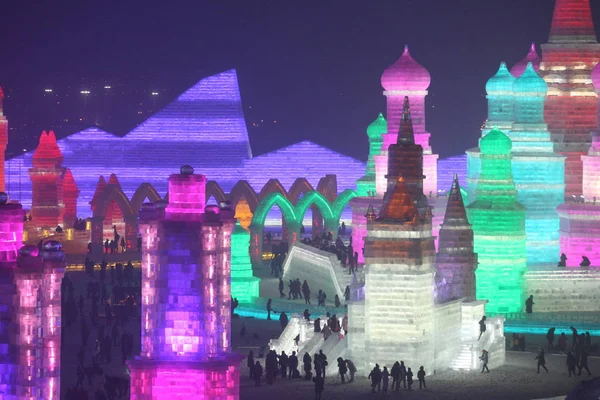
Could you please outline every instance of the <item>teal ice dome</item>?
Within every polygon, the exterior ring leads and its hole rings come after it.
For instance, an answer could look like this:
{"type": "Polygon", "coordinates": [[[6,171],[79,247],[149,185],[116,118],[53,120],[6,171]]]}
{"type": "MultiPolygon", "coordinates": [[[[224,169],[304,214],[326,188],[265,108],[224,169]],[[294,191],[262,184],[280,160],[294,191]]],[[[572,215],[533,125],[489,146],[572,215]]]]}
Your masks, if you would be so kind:
{"type": "Polygon", "coordinates": [[[548,86],[544,79],[540,77],[534,68],[531,62],[529,62],[526,67],[525,70],[521,76],[515,80],[512,89],[515,95],[527,93],[533,95],[538,94],[541,96],[545,96],[548,90],[548,86]]]}
{"type": "Polygon", "coordinates": [[[510,154],[512,147],[512,142],[510,138],[500,130],[494,127],[487,135],[480,139],[480,149],[482,154],[493,155],[506,155],[510,154]]]}
{"type": "Polygon", "coordinates": [[[368,125],[367,130],[367,134],[370,139],[375,139],[382,138],[382,135],[387,133],[387,122],[385,118],[382,113],[379,113],[378,117],[372,122],[368,125]]]}
{"type": "Polygon", "coordinates": [[[511,93],[513,89],[513,85],[515,81],[515,77],[511,74],[507,67],[505,62],[502,62],[496,74],[489,79],[486,84],[486,91],[488,95],[498,93],[511,93]]]}

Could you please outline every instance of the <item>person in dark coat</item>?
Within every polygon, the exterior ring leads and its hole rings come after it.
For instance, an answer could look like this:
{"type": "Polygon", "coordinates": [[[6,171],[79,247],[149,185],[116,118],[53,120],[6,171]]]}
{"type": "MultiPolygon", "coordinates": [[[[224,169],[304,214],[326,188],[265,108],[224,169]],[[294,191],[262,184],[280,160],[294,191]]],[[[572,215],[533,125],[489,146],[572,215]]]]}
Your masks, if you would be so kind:
{"type": "Polygon", "coordinates": [[[285,351],[282,351],[281,355],[279,357],[279,365],[282,377],[282,378],[286,378],[287,376],[287,370],[289,362],[289,358],[288,357],[285,353],[285,351]]]}
{"type": "Polygon", "coordinates": [[[409,367],[407,371],[407,376],[408,390],[412,390],[413,378],[413,373],[410,367],[409,367]]]}
{"type": "Polygon", "coordinates": [[[408,388],[407,387],[407,371],[405,365],[403,361],[400,361],[399,377],[400,381],[397,386],[397,389],[395,390],[399,390],[400,382],[404,383],[403,384],[404,389],[408,388]]]}
{"type": "Polygon", "coordinates": [[[253,371],[255,367],[254,357],[253,350],[250,350],[250,351],[247,358],[247,366],[249,370],[250,378],[251,380],[253,377],[253,371]]]}
{"type": "Polygon", "coordinates": [[[338,371],[341,378],[341,382],[342,384],[345,383],[345,376],[348,370],[345,360],[342,358],[340,357],[337,359],[338,371]]]}
{"type": "Polygon", "coordinates": [[[321,377],[322,373],[322,368],[320,358],[318,354],[316,352],[313,357],[313,359],[315,374],[317,377],[321,377]]]}
{"type": "Polygon", "coordinates": [[[588,372],[588,376],[591,376],[591,373],[588,367],[588,349],[584,348],[581,353],[580,357],[579,366],[579,370],[578,375],[581,375],[582,370],[584,369],[588,372]]]}
{"type": "Polygon", "coordinates": [[[272,303],[272,299],[269,298],[267,302],[266,307],[268,314],[267,320],[271,320],[271,313],[272,309],[271,305],[272,303]]]}
{"type": "Polygon", "coordinates": [[[572,350],[575,349],[576,344],[577,342],[578,336],[578,332],[576,328],[572,326],[570,326],[570,328],[572,332],[572,350]]]}
{"type": "Polygon", "coordinates": [[[290,355],[288,359],[289,371],[289,379],[293,379],[294,378],[299,377],[298,365],[299,363],[298,358],[295,351],[293,351],[291,355],[290,355]]]}
{"type": "Polygon", "coordinates": [[[566,363],[569,375],[569,377],[577,375],[575,370],[577,365],[576,360],[574,355],[570,350],[567,355],[566,363]]]}
{"type": "Polygon", "coordinates": [[[345,360],[349,372],[350,378],[349,383],[354,381],[354,378],[357,371],[357,369],[355,365],[352,360],[348,359],[345,360]]]}
{"type": "Polygon", "coordinates": [[[426,388],[425,376],[426,374],[423,366],[420,366],[417,376],[419,381],[419,388],[421,389],[426,388]]]}
{"type": "Polygon", "coordinates": [[[559,337],[558,344],[560,351],[565,352],[567,347],[567,340],[568,340],[564,332],[563,331],[559,337]]]}
{"type": "Polygon", "coordinates": [[[256,362],[252,371],[251,374],[254,378],[255,382],[255,387],[257,387],[261,386],[261,378],[263,373],[263,369],[259,361],[256,361],[256,362]]]}
{"type": "Polygon", "coordinates": [[[284,330],[288,323],[288,318],[286,313],[281,311],[279,319],[282,331],[284,330]]]}
{"type": "Polygon", "coordinates": [[[393,390],[399,386],[400,380],[400,364],[397,360],[393,365],[390,372],[392,377],[392,385],[391,390],[393,390]]]}
{"type": "Polygon", "coordinates": [[[315,394],[315,400],[321,400],[322,393],[324,390],[324,386],[325,382],[324,378],[318,375],[314,378],[313,378],[315,394]]]}
{"type": "Polygon", "coordinates": [[[380,364],[376,364],[372,371],[370,373],[368,377],[371,381],[372,393],[375,393],[375,387],[377,387],[377,392],[380,392],[381,386],[381,378],[382,380],[381,371],[379,365],[380,364]]]}
{"type": "Polygon", "coordinates": [[[319,357],[322,370],[322,375],[325,379],[326,375],[326,368],[328,364],[327,360],[327,356],[324,354],[322,350],[319,350],[319,354],[318,355],[319,357]]]}
{"type": "Polygon", "coordinates": [[[531,314],[533,310],[533,305],[535,304],[533,300],[533,295],[530,295],[528,299],[527,299],[525,303],[526,309],[526,313],[531,314]]]}
{"type": "Polygon", "coordinates": [[[480,333],[478,339],[478,341],[481,337],[486,331],[486,316],[483,316],[481,320],[479,322],[479,327],[480,333]]]}
{"type": "Polygon", "coordinates": [[[549,329],[546,335],[546,337],[548,344],[548,348],[549,350],[554,348],[555,330],[555,328],[553,327],[549,329]]]}
{"type": "Polygon", "coordinates": [[[540,350],[536,358],[537,362],[537,372],[539,375],[540,367],[541,367],[545,369],[548,374],[548,370],[545,365],[545,356],[544,349],[542,348],[540,348],[540,350]]]}
{"type": "Polygon", "coordinates": [[[489,354],[487,350],[482,350],[482,356],[481,354],[480,359],[482,362],[482,369],[481,373],[485,373],[484,372],[486,369],[488,373],[490,372],[488,366],[487,366],[489,359],[489,354]]]}
{"type": "Polygon", "coordinates": [[[303,357],[303,368],[305,372],[305,380],[310,380],[311,378],[312,363],[312,359],[310,355],[306,352],[303,357]]]}
{"type": "Polygon", "coordinates": [[[286,297],[283,291],[284,289],[284,283],[281,277],[280,276],[279,281],[278,287],[280,294],[281,299],[286,297]]]}

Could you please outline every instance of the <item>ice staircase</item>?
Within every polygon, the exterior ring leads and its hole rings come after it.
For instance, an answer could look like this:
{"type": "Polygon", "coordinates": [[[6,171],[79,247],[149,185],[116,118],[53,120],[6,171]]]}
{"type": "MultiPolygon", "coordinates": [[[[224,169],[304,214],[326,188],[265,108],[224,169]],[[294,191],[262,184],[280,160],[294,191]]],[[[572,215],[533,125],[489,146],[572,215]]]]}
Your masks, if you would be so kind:
{"type": "Polygon", "coordinates": [[[478,341],[476,337],[469,337],[465,340],[463,340],[460,348],[457,354],[451,363],[450,368],[454,370],[478,370],[482,366],[479,358],[482,354],[482,350],[487,350],[489,359],[488,367],[493,368],[504,364],[505,360],[505,343],[503,323],[504,319],[502,316],[498,318],[488,318],[486,322],[486,331],[478,341]]]}
{"type": "Polygon", "coordinates": [[[300,334],[300,328],[301,316],[297,315],[292,315],[287,325],[278,339],[271,339],[269,343],[269,348],[276,351],[279,355],[283,350],[287,354],[291,354],[291,352],[296,350],[295,338],[300,334]]]}

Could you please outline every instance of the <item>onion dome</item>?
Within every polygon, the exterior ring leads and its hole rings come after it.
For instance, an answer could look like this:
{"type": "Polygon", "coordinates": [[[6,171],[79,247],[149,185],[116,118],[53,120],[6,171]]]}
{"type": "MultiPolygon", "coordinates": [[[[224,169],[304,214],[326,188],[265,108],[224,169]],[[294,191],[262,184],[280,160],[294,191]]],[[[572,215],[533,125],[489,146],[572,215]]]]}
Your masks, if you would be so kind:
{"type": "Polygon", "coordinates": [[[596,90],[600,91],[600,62],[599,64],[598,62],[592,70],[591,75],[591,79],[596,90]]]}
{"type": "Polygon", "coordinates": [[[510,71],[513,76],[517,78],[521,76],[527,67],[528,63],[531,63],[535,71],[538,72],[540,67],[541,59],[538,54],[536,50],[535,43],[532,42],[531,47],[529,52],[524,59],[518,62],[512,67],[510,71]]]}
{"type": "Polygon", "coordinates": [[[512,148],[512,142],[508,136],[506,135],[495,126],[491,131],[480,140],[480,149],[482,154],[495,155],[508,155],[512,148]]]}
{"type": "Polygon", "coordinates": [[[520,93],[526,93],[537,94],[545,96],[548,90],[548,86],[544,79],[540,77],[534,69],[532,63],[528,63],[525,70],[520,77],[516,79],[513,85],[513,91],[515,94],[520,93]]]}
{"type": "Polygon", "coordinates": [[[414,60],[410,54],[407,46],[405,46],[404,52],[398,60],[384,71],[381,77],[381,86],[387,91],[423,91],[427,90],[431,82],[431,78],[429,73],[424,67],[414,60]]]}
{"type": "Polygon", "coordinates": [[[488,95],[493,94],[500,93],[498,92],[512,93],[513,88],[513,84],[515,80],[514,76],[510,72],[507,67],[505,62],[502,62],[496,74],[489,79],[486,84],[486,92],[488,95]]]}
{"type": "Polygon", "coordinates": [[[387,133],[387,122],[384,116],[380,112],[378,117],[372,122],[368,125],[367,130],[367,134],[370,139],[377,139],[382,137],[382,135],[387,133]]]}

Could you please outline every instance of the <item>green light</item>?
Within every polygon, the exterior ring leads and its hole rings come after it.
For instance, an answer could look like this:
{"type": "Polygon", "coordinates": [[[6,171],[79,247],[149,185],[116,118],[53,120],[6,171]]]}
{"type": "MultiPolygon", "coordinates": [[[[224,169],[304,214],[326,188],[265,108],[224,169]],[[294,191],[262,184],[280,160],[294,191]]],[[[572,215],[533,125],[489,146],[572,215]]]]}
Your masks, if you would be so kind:
{"type": "Polygon", "coordinates": [[[504,313],[522,311],[522,289],[526,264],[525,213],[524,207],[517,201],[517,193],[511,174],[511,140],[496,127],[480,140],[481,156],[481,173],[477,183],[476,200],[467,207],[468,216],[473,228],[475,251],[478,255],[479,263],[476,273],[477,286],[476,293],[477,299],[489,299],[486,311],[504,313]]]}
{"type": "Polygon", "coordinates": [[[361,197],[367,196],[371,192],[375,192],[376,188],[375,179],[375,156],[380,155],[383,143],[383,135],[387,133],[387,122],[382,113],[380,113],[376,119],[367,127],[367,133],[369,140],[369,154],[365,176],[361,178],[357,181],[357,191],[361,197]]]}
{"type": "Polygon", "coordinates": [[[260,279],[253,276],[252,264],[249,253],[250,241],[250,234],[242,227],[238,221],[232,234],[231,239],[231,296],[238,299],[239,303],[251,303],[255,298],[259,296],[259,289],[260,279]]]}

